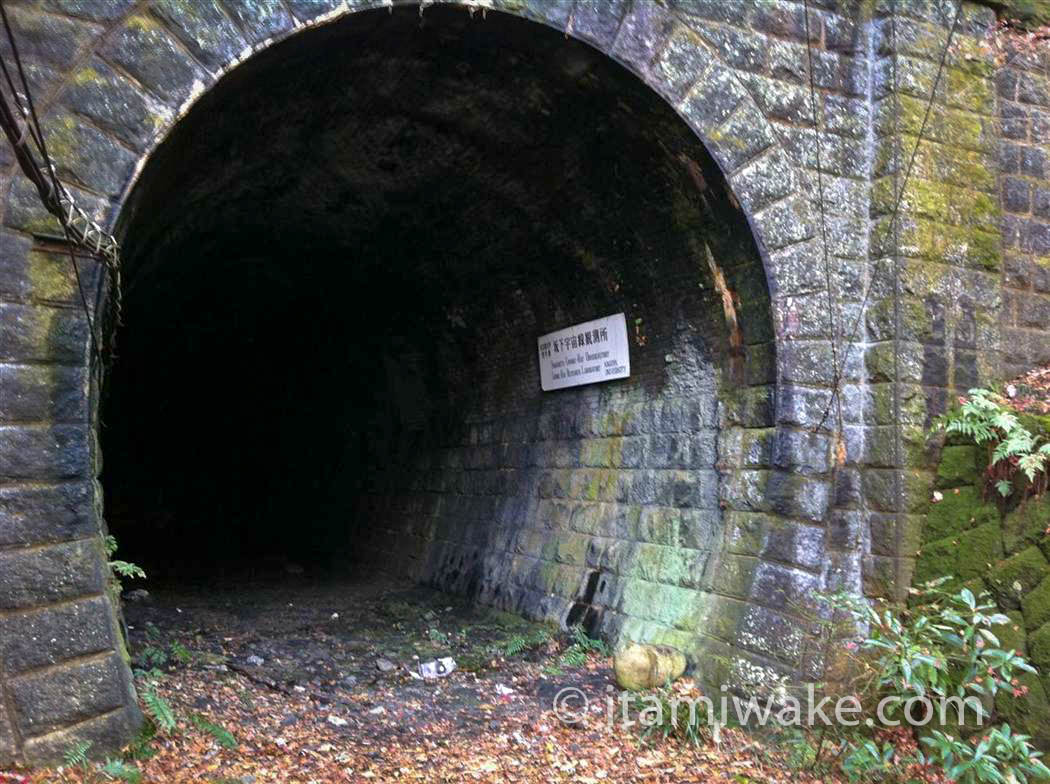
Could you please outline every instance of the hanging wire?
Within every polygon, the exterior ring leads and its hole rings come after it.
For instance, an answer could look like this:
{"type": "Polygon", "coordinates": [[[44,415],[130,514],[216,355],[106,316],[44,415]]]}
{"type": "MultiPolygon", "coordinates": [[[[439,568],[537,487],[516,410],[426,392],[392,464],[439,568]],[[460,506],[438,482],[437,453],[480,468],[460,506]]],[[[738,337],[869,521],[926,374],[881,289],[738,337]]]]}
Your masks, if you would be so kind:
{"type": "Polygon", "coordinates": [[[49,154],[24,67],[4,3],[0,1],[0,15],[21,86],[21,94],[6,62],[0,57],[0,68],[17,112],[0,92],[0,124],[11,143],[16,158],[23,172],[36,188],[46,209],[56,217],[62,229],[73,270],[80,301],[88,325],[94,369],[100,373],[112,355],[112,335],[119,320],[120,306],[119,244],[82,210],[59,181],[56,168],[49,154]],[[84,248],[102,260],[108,276],[109,288],[106,313],[102,318],[103,330],[99,335],[98,319],[92,315],[74,247],[84,248]],[[35,154],[28,141],[37,149],[35,154]],[[37,154],[43,162],[38,164],[37,154]]]}
{"type": "MultiPolygon", "coordinates": [[[[803,0],[804,22],[806,38],[811,109],[815,126],[815,147],[816,173],[821,231],[821,241],[827,298],[828,316],[828,329],[831,342],[833,378],[835,382],[829,402],[829,412],[831,403],[835,401],[837,412],[837,437],[841,439],[843,424],[841,398],[839,383],[842,375],[840,371],[838,345],[839,341],[838,326],[835,316],[836,304],[833,294],[832,274],[828,248],[827,225],[822,170],[822,162],[821,125],[816,92],[810,22],[809,0],[803,0]]],[[[822,427],[828,415],[826,411],[817,429],[822,427]]]]}
{"type": "MultiPolygon", "coordinates": [[[[963,0],[959,0],[947,38],[945,46],[941,54],[931,92],[925,108],[924,115],[899,188],[896,193],[895,200],[887,227],[887,233],[896,233],[898,225],[899,212],[918,151],[922,142],[946,63],[947,58],[961,15],[963,0]]],[[[829,401],[817,429],[821,428],[830,414],[833,401],[839,394],[846,357],[855,343],[861,322],[864,318],[873,287],[872,282],[875,275],[871,275],[866,283],[859,309],[849,333],[843,354],[844,364],[835,375],[833,387],[833,400],[829,401]]],[[[895,121],[899,119],[899,106],[896,111],[895,121]]]]}

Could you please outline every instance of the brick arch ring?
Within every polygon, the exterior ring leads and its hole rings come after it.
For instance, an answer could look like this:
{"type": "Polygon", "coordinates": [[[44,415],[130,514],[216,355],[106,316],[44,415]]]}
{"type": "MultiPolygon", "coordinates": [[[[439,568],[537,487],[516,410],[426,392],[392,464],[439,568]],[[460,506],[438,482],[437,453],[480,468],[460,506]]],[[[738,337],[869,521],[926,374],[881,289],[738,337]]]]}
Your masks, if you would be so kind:
{"type": "MultiPolygon", "coordinates": [[[[829,464],[814,466],[813,453],[831,454],[831,435],[816,428],[830,389],[793,374],[792,367],[829,365],[827,335],[795,337],[780,326],[801,307],[822,314],[829,303],[822,281],[816,222],[798,170],[783,149],[777,133],[733,72],[676,11],[661,3],[594,0],[464,0],[471,12],[503,12],[552,27],[589,44],[619,62],[672,105],[717,161],[750,223],[766,271],[776,335],[777,385],[749,403],[758,427],[771,442],[771,460],[748,460],[746,423],[723,429],[721,504],[727,516],[709,596],[698,621],[707,648],[728,663],[726,675],[745,685],[768,676],[811,673],[819,657],[808,652],[806,624],[789,610],[791,601],[830,585],[860,586],[860,552],[833,552],[824,532],[831,498],[829,464]]],[[[114,607],[104,588],[104,556],[98,543],[101,520],[95,401],[87,373],[88,339],[61,256],[46,251],[33,236],[55,231],[28,184],[9,163],[3,215],[0,291],[0,380],[8,402],[0,407],[0,571],[6,587],[0,599],[0,764],[54,760],[78,738],[112,749],[133,737],[141,720],[114,607]]],[[[137,4],[115,0],[76,18],[15,5],[12,16],[20,29],[34,29],[34,46],[56,65],[37,76],[46,130],[54,140],[66,182],[81,204],[111,228],[150,154],[202,94],[229,72],[276,42],[356,12],[391,5],[371,0],[276,0],[137,4]]]]}

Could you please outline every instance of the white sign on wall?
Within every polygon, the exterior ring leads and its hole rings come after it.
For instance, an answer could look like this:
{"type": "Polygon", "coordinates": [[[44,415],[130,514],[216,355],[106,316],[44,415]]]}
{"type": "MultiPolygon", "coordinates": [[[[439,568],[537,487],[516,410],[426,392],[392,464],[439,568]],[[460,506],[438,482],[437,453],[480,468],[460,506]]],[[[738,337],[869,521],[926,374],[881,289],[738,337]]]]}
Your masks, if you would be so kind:
{"type": "Polygon", "coordinates": [[[542,336],[538,340],[541,388],[545,391],[625,378],[630,376],[629,347],[625,315],[621,313],[568,327],[542,336]]]}

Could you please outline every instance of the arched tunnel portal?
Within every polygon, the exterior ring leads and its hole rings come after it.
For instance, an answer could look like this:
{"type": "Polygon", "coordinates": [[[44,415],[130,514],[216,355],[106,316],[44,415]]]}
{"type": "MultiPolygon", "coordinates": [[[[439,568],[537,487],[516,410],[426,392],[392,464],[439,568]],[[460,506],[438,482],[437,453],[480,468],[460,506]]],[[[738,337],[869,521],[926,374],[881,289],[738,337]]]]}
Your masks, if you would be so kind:
{"type": "Polygon", "coordinates": [[[149,159],[121,215],[119,230],[125,246],[124,324],[100,412],[106,519],[125,556],[160,578],[270,564],[384,570],[537,617],[586,625],[591,633],[684,641],[720,632],[702,623],[723,538],[720,476],[740,394],[774,383],[773,334],[765,272],[745,215],[701,141],[670,105],[629,72],[585,44],[520,19],[436,8],[361,13],[281,42],[237,68],[199,100],[149,159]],[[549,392],[540,391],[535,340],[544,333],[617,312],[625,314],[630,340],[631,378],[549,392]]]}

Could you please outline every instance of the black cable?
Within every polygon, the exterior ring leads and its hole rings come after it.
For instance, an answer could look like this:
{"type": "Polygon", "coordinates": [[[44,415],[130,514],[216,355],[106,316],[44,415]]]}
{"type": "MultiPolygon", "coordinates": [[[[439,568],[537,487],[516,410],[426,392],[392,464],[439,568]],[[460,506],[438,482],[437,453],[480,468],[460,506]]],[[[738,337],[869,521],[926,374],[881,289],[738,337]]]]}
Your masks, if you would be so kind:
{"type": "MultiPolygon", "coordinates": [[[[897,195],[888,225],[888,231],[895,231],[899,214],[899,209],[903,199],[911,172],[935,99],[946,61],[962,10],[962,0],[959,0],[944,50],[943,49],[931,93],[917,137],[897,195]]],[[[854,345],[861,321],[864,319],[872,288],[872,275],[867,282],[859,310],[847,340],[844,357],[848,357],[849,350],[854,345]]],[[[830,401],[816,430],[820,429],[830,413],[831,405],[830,401]]],[[[834,389],[838,390],[841,380],[840,373],[835,380],[834,389]]]]}
{"type": "MultiPolygon", "coordinates": [[[[44,137],[16,41],[7,14],[5,3],[0,2],[0,14],[23,89],[32,122],[32,128],[30,132],[39,148],[43,163],[50,177],[51,196],[60,213],[63,212],[60,194],[61,189],[53,163],[48,153],[44,137]]],[[[95,365],[101,376],[101,370],[103,358],[96,332],[95,325],[88,303],[77,259],[73,247],[74,243],[68,228],[68,217],[61,214],[58,219],[64,235],[72,266],[81,304],[89,331],[92,354],[95,360],[95,365]]],[[[22,106],[5,62],[3,69],[5,77],[12,90],[15,103],[22,106]]],[[[28,117],[25,126],[30,127],[28,117]]]]}
{"type": "MultiPolygon", "coordinates": [[[[816,170],[821,228],[821,239],[828,305],[828,329],[831,342],[834,385],[828,411],[833,400],[837,403],[837,425],[840,438],[842,427],[841,398],[839,387],[841,376],[838,355],[838,331],[835,316],[835,302],[833,298],[832,275],[829,258],[827,234],[827,223],[822,175],[821,136],[821,126],[817,104],[810,27],[809,0],[804,0],[804,22],[806,38],[811,106],[814,121],[816,170]]],[[[827,416],[826,411],[817,429],[822,427],[827,416]]]]}

